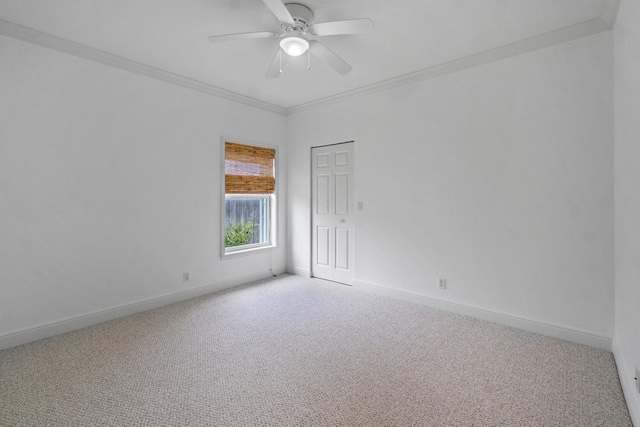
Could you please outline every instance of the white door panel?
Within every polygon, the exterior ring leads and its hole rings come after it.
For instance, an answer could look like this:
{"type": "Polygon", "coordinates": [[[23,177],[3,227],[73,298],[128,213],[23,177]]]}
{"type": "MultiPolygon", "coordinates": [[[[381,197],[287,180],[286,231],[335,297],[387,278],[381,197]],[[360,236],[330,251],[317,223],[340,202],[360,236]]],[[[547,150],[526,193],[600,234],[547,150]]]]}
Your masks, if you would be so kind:
{"type": "Polygon", "coordinates": [[[335,198],[336,202],[335,215],[349,215],[349,205],[350,201],[349,194],[349,173],[335,173],[335,198]]]}
{"type": "Polygon", "coordinates": [[[329,267],[330,254],[329,243],[330,230],[329,227],[325,227],[319,226],[317,229],[317,265],[325,267],[329,267]]]}
{"type": "Polygon", "coordinates": [[[336,228],[336,242],[335,246],[336,250],[336,269],[349,270],[350,265],[349,264],[349,232],[348,228],[336,228]]]}
{"type": "Polygon", "coordinates": [[[313,276],[347,284],[351,284],[353,279],[353,253],[354,249],[353,240],[354,233],[353,218],[353,143],[347,143],[330,146],[312,148],[312,231],[312,272],[313,276]]]}
{"type": "Polygon", "coordinates": [[[344,150],[346,151],[336,151],[335,154],[335,166],[348,166],[349,164],[349,150],[344,150]]]}
{"type": "Polygon", "coordinates": [[[328,153],[321,153],[323,154],[318,154],[317,161],[317,167],[320,168],[326,168],[330,167],[330,154],[328,153]]]}
{"type": "Polygon", "coordinates": [[[327,175],[317,175],[317,185],[316,198],[317,202],[316,213],[322,215],[328,215],[330,212],[330,205],[329,207],[330,200],[329,183],[330,177],[327,173],[327,175]]]}

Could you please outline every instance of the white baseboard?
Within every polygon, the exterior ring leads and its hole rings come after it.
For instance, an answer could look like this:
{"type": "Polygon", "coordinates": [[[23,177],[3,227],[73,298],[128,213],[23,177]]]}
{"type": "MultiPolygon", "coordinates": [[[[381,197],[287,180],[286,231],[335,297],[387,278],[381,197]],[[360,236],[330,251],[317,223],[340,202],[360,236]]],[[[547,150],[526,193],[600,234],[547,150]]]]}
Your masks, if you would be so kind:
{"type": "Polygon", "coordinates": [[[468,316],[511,327],[528,331],[551,337],[610,351],[612,347],[612,339],[607,337],[562,326],[545,323],[533,320],[483,309],[467,305],[442,300],[404,291],[354,280],[353,287],[403,300],[424,305],[445,311],[468,316]]]}
{"type": "Polygon", "coordinates": [[[637,427],[640,427],[640,394],[637,392],[635,384],[633,370],[629,370],[625,362],[615,337],[613,338],[613,353],[626,402],[629,410],[633,425],[637,427]]]}
{"type": "Polygon", "coordinates": [[[9,348],[30,342],[68,332],[100,323],[190,299],[203,295],[241,285],[261,280],[268,279],[272,277],[269,273],[259,273],[244,276],[182,291],[162,295],[107,309],[71,317],[48,323],[38,325],[0,335],[0,350],[9,348]]]}

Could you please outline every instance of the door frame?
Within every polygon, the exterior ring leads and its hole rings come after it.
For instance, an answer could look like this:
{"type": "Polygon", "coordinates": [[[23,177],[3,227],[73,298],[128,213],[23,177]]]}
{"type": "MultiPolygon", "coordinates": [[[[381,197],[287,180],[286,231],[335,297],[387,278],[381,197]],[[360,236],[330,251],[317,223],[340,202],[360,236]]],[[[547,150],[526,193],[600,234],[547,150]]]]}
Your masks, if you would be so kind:
{"type": "MultiPolygon", "coordinates": [[[[355,140],[346,140],[348,141],[311,146],[309,150],[310,180],[309,207],[310,205],[309,230],[310,243],[309,264],[309,273],[310,277],[314,277],[314,270],[313,249],[314,239],[313,241],[314,225],[313,198],[314,192],[313,188],[314,184],[313,155],[313,149],[337,146],[348,144],[353,144],[353,157],[355,160],[355,140]]],[[[355,208],[356,204],[355,189],[355,181],[353,181],[353,192],[352,199],[350,201],[350,212],[353,212],[352,227],[351,231],[353,234],[352,243],[353,241],[352,256],[351,283],[335,282],[349,286],[353,285],[355,273],[355,208]]],[[[355,177],[355,161],[353,164],[353,174],[355,177]]],[[[355,179],[353,175],[351,179],[355,179]]]]}

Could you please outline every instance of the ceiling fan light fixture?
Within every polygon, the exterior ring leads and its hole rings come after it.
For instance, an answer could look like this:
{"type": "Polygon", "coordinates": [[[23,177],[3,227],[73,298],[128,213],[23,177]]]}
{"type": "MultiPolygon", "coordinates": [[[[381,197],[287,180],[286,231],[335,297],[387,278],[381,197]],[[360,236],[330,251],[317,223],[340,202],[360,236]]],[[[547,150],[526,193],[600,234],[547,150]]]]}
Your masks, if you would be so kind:
{"type": "Polygon", "coordinates": [[[294,36],[290,36],[285,38],[280,41],[280,46],[284,52],[291,56],[299,56],[305,53],[309,49],[309,45],[308,41],[300,37],[294,36]]]}

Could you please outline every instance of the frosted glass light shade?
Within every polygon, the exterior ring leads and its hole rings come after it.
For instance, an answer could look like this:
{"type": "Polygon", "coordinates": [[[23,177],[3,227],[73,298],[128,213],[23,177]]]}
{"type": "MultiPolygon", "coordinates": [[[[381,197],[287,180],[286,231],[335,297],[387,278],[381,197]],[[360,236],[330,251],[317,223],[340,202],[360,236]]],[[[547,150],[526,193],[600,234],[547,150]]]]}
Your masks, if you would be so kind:
{"type": "Polygon", "coordinates": [[[309,43],[305,39],[294,36],[284,38],[280,42],[280,46],[288,55],[293,56],[299,56],[303,54],[307,51],[309,47],[309,43]]]}

